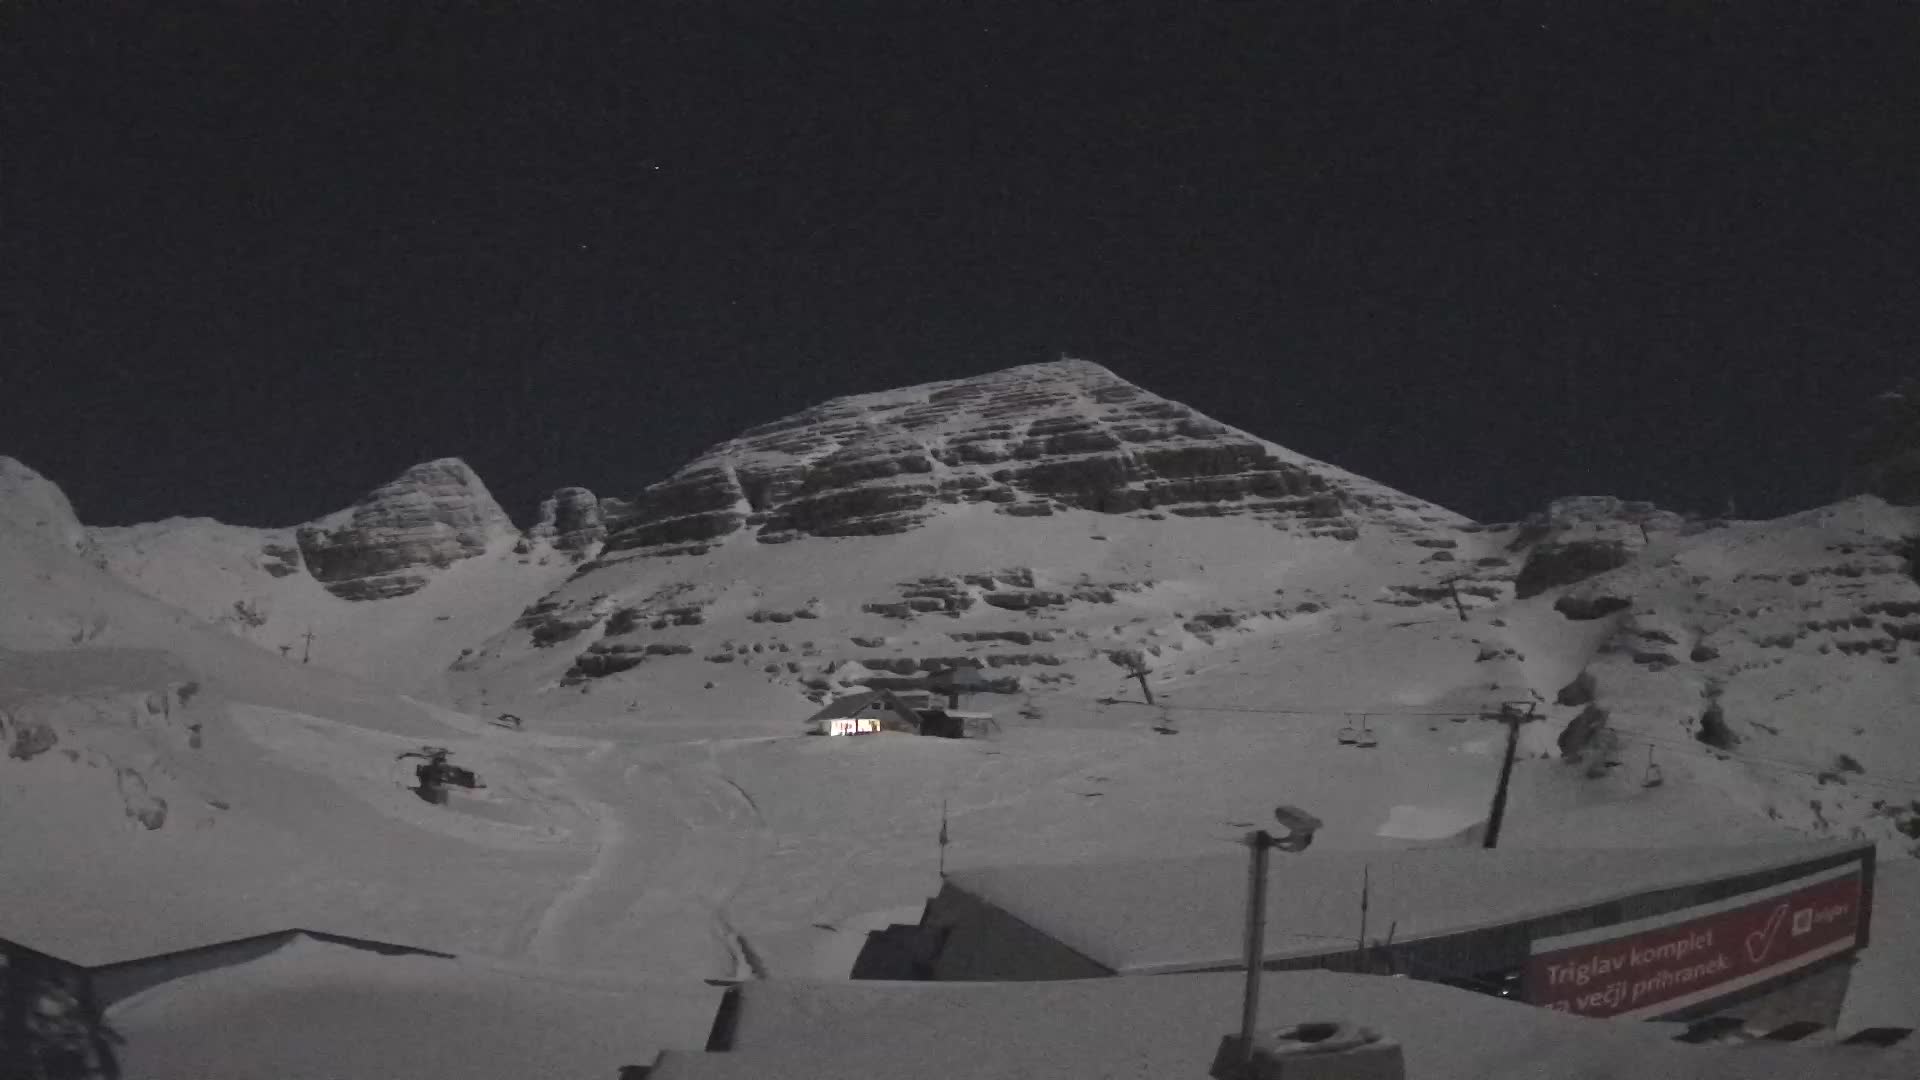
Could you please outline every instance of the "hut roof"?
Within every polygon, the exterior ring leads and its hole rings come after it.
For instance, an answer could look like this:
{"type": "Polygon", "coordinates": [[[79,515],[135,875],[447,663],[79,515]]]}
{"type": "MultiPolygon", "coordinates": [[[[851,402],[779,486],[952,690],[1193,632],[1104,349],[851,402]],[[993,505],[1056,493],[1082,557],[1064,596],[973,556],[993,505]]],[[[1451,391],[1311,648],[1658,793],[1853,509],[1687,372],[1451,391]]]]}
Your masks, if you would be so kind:
{"type": "Polygon", "coordinates": [[[868,712],[877,707],[895,711],[908,721],[917,720],[917,712],[889,690],[874,690],[844,696],[831,701],[809,718],[808,723],[834,719],[855,717],[868,712]]]}

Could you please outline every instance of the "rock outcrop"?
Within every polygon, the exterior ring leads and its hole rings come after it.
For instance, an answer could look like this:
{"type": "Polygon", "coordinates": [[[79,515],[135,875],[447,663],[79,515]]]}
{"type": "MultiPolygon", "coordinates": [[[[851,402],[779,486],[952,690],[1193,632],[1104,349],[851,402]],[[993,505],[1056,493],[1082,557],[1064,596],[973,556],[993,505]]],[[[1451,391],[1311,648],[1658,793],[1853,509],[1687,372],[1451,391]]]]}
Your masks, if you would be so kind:
{"type": "Polygon", "coordinates": [[[874,535],[909,531],[945,506],[982,503],[1010,515],[1042,515],[1067,508],[1109,513],[1250,516],[1311,535],[1353,539],[1364,522],[1415,530],[1462,521],[1444,510],[1251,436],[1132,385],[1095,363],[1062,359],[972,378],[835,399],[720,444],[667,480],[649,488],[608,525],[608,551],[706,543],[748,529],[765,543],[802,536],[874,535]]]}
{"type": "Polygon", "coordinates": [[[1684,523],[1680,515],[1659,509],[1650,503],[1625,501],[1609,496],[1581,496],[1555,500],[1546,511],[1524,520],[1510,548],[1528,552],[1514,583],[1516,598],[1525,598],[1588,579],[1625,565],[1657,532],[1677,532],[1684,523]]]}
{"type": "Polygon", "coordinates": [[[414,466],[347,509],[295,530],[300,553],[310,573],[335,595],[349,600],[373,600],[410,594],[427,585],[429,569],[446,567],[459,560],[482,554],[492,539],[513,532],[510,520],[472,470],[458,458],[445,458],[414,466]]]}
{"type": "Polygon", "coordinates": [[[572,553],[579,557],[587,557],[606,537],[606,528],[600,500],[590,490],[579,487],[560,488],[540,505],[537,523],[529,531],[529,536],[537,541],[544,541],[557,550],[572,553]]]}

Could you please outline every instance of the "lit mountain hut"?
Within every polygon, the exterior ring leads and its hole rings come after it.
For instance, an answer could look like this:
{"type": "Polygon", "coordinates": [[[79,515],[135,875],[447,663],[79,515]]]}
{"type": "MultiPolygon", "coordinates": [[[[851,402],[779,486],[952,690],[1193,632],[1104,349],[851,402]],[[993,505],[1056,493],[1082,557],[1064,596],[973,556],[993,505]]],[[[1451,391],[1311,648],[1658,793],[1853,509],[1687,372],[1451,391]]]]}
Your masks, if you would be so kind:
{"type": "Polygon", "coordinates": [[[835,699],[809,718],[808,723],[816,734],[835,736],[895,731],[916,734],[920,733],[920,718],[915,710],[889,690],[874,690],[835,699]]]}

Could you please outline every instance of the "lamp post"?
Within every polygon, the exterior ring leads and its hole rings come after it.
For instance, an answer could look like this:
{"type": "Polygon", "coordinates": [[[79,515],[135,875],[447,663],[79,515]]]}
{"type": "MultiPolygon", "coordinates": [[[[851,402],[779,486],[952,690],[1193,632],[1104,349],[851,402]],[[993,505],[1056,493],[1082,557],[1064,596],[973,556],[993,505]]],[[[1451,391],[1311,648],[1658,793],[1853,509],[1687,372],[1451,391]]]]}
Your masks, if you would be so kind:
{"type": "Polygon", "coordinates": [[[1217,1059],[1212,1075],[1223,1079],[1238,1075],[1250,1062],[1258,1017],[1259,1001],[1264,951],[1269,854],[1272,849],[1295,854],[1307,848],[1322,823],[1318,818],[1298,807],[1285,805],[1274,808],[1275,818],[1286,831],[1277,837],[1265,830],[1253,830],[1244,837],[1250,853],[1245,939],[1245,978],[1240,1029],[1237,1036],[1230,1036],[1217,1059]]]}

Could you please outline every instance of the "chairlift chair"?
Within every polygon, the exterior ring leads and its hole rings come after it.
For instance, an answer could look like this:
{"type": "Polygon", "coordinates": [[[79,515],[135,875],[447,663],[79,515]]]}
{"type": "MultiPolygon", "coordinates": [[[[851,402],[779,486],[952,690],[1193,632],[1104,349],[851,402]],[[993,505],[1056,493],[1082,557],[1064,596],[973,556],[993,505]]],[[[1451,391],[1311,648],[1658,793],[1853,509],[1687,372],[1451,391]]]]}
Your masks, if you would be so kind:
{"type": "Polygon", "coordinates": [[[1375,748],[1378,744],[1377,736],[1368,726],[1366,714],[1361,715],[1361,727],[1357,736],[1355,744],[1361,748],[1375,748]]]}
{"type": "Polygon", "coordinates": [[[1337,742],[1343,745],[1354,745],[1358,743],[1359,739],[1358,733],[1353,724],[1351,715],[1349,715],[1345,724],[1339,730],[1337,734],[1337,742]]]}
{"type": "Polygon", "coordinates": [[[1660,766],[1654,762],[1654,753],[1653,746],[1648,747],[1648,764],[1642,782],[1643,788],[1652,788],[1660,786],[1665,782],[1660,766]]]}

